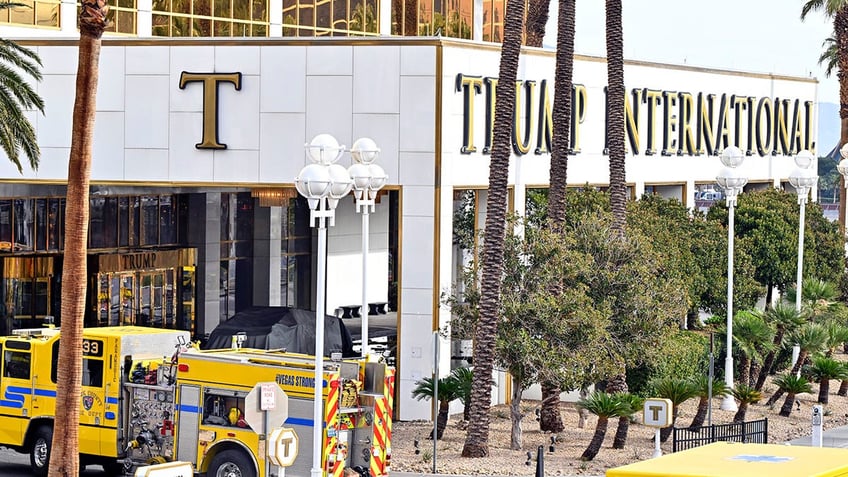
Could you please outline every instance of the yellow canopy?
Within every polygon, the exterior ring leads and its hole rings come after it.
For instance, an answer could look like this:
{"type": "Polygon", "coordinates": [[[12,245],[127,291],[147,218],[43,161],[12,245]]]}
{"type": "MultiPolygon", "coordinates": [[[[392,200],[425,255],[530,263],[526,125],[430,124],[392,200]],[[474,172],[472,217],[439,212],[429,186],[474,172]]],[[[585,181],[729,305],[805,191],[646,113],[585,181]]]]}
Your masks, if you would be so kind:
{"type": "Polygon", "coordinates": [[[848,449],[766,444],[749,444],[719,442],[607,470],[606,477],[716,477],[757,476],[780,477],[825,477],[848,476],[848,449]]]}

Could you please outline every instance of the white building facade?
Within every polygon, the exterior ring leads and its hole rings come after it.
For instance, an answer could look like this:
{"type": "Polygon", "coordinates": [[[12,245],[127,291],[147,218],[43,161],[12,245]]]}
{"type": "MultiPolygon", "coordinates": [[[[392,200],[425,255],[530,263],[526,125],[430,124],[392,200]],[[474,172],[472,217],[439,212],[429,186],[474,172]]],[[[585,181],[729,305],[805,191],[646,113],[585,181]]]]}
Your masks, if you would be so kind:
{"type": "MultiPolygon", "coordinates": [[[[317,134],[330,133],[348,147],[359,137],[372,137],[382,150],[379,162],[390,178],[370,222],[369,301],[393,303],[397,314],[398,419],[430,419],[430,405],[410,398],[416,381],[433,373],[433,332],[449,323],[449,314],[439,296],[450,289],[456,268],[452,223],[457,193],[471,189],[483,205],[489,172],[486,147],[500,54],[498,45],[428,38],[273,40],[265,39],[190,40],[104,39],[101,57],[92,179],[93,197],[115,202],[118,233],[92,251],[91,326],[105,326],[155,316],[157,306],[170,308],[171,322],[161,310],[156,325],[182,327],[201,337],[240,309],[254,305],[314,307],[314,272],[311,229],[291,230],[292,217],[305,213],[294,206],[293,180],[306,163],[304,144],[317,134]],[[172,219],[174,231],[145,234],[149,224],[172,219]],[[135,315],[120,315],[124,299],[134,300],[135,315]],[[158,208],[144,209],[144,198],[158,197],[158,208]],[[161,290],[145,285],[145,280],[162,280],[161,290]],[[251,213],[245,223],[234,219],[242,210],[251,213]],[[294,243],[305,244],[302,251],[291,250],[294,243]],[[141,201],[134,216],[133,201],[141,201]]],[[[714,184],[722,148],[735,144],[749,155],[740,169],[754,187],[782,186],[795,166],[791,156],[804,149],[815,150],[816,80],[628,61],[624,69],[628,96],[627,181],[633,197],[655,192],[696,207],[694,191],[714,184]]],[[[46,105],[45,114],[27,113],[37,130],[42,156],[40,169],[19,174],[12,164],[0,158],[0,245],[7,307],[16,305],[18,282],[36,284],[60,274],[61,251],[48,235],[45,247],[19,233],[21,228],[40,234],[38,216],[50,223],[51,200],[63,198],[70,145],[77,53],[75,41],[46,39],[21,41],[36,50],[44,63],[44,80],[36,86],[46,105]],[[10,240],[4,239],[3,204],[8,202],[10,240]],[[23,262],[46,271],[22,273],[23,262]]],[[[549,109],[553,101],[554,52],[528,48],[520,59],[514,154],[508,170],[513,209],[522,212],[526,188],[547,186],[549,175],[549,109]]],[[[574,68],[574,126],[568,176],[570,184],[604,186],[608,180],[608,160],[604,153],[606,64],[603,58],[576,57],[574,68]]],[[[329,236],[327,310],[360,301],[361,263],[359,219],[350,196],[340,204],[329,236]]],[[[48,314],[24,309],[17,314],[33,318],[58,313],[55,277],[46,283],[48,314]]],[[[451,368],[447,351],[440,359],[440,370],[451,368]]],[[[22,324],[7,311],[8,328],[22,324]]],[[[103,219],[110,231],[111,215],[103,219]]]]}

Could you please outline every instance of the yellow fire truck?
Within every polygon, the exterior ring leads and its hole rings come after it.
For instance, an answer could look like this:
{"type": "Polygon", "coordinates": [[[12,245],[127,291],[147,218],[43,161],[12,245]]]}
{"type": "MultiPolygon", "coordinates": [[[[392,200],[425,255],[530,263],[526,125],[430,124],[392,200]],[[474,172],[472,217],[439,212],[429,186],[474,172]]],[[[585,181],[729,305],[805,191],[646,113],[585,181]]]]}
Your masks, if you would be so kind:
{"type": "MultiPolygon", "coordinates": [[[[81,464],[101,464],[110,475],[121,475],[134,467],[177,460],[192,463],[197,474],[219,477],[268,477],[281,474],[279,467],[269,464],[266,450],[270,429],[285,427],[298,437],[299,447],[286,471],[289,476],[308,476],[312,465],[312,431],[322,432],[321,464],[324,476],[340,476],[345,467],[359,468],[373,477],[387,476],[390,466],[394,370],[384,364],[359,360],[325,360],[323,372],[323,423],[313,423],[314,357],[277,350],[238,349],[205,351],[190,350],[188,332],[129,326],[85,329],[83,345],[83,378],[80,425],[81,464]],[[263,433],[256,432],[247,421],[257,403],[250,398],[257,383],[274,383],[287,397],[288,413],[284,422],[269,421],[263,433]]],[[[52,437],[55,406],[59,329],[18,330],[14,336],[0,338],[0,445],[28,454],[35,475],[46,475],[52,437]]]]}

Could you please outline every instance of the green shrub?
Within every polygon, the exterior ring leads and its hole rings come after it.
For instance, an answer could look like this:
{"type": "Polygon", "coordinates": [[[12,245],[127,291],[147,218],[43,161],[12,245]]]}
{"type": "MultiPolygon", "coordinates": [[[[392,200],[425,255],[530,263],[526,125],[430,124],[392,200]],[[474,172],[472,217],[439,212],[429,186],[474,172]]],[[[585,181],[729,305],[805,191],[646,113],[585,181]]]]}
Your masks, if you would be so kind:
{"type": "Polygon", "coordinates": [[[627,372],[627,379],[628,387],[631,393],[647,396],[651,392],[649,382],[673,377],[685,379],[707,371],[709,360],[709,338],[700,333],[684,330],[680,330],[674,334],[657,349],[647,355],[644,364],[634,368],[629,368],[627,372]]]}

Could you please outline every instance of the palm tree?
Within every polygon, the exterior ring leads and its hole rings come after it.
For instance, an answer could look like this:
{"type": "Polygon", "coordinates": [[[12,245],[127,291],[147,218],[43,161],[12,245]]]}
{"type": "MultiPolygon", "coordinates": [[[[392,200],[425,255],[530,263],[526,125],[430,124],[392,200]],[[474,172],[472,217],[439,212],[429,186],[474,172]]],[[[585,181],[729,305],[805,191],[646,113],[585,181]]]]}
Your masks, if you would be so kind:
{"type": "MultiPolygon", "coordinates": [[[[799,357],[791,369],[790,374],[796,375],[805,361],[810,354],[823,350],[827,340],[827,332],[823,325],[812,323],[806,323],[789,335],[788,342],[797,344],[800,348],[799,357]]],[[[767,405],[773,405],[783,394],[783,389],[779,388],[767,401],[767,405]]]]}
{"type": "Polygon", "coordinates": [[[845,369],[841,362],[828,357],[818,356],[813,359],[813,363],[809,370],[810,378],[814,381],[819,383],[819,388],[818,403],[823,404],[828,404],[829,398],[829,382],[833,379],[843,379],[848,378],[848,374],[846,374],[845,369]]]}
{"type": "MultiPolygon", "coordinates": [[[[833,18],[836,60],[837,72],[840,88],[840,110],[839,114],[841,122],[840,147],[848,141],[848,0],[807,0],[802,7],[801,16],[802,21],[812,10],[824,10],[827,17],[833,18]]],[[[840,178],[841,182],[840,193],[840,209],[839,214],[840,232],[844,237],[845,229],[845,217],[846,195],[844,178],[840,178]]],[[[832,68],[829,64],[826,74],[830,72],[832,68]]],[[[819,58],[820,63],[824,55],[819,58]]]]}
{"type": "Polygon", "coordinates": [[[744,422],[747,410],[750,404],[758,403],[762,398],[762,393],[754,388],[744,384],[739,384],[732,390],[732,394],[739,403],[738,409],[733,419],[733,422],[744,422]]]}
{"type": "Polygon", "coordinates": [[[805,317],[792,306],[785,303],[779,303],[766,311],[764,317],[769,323],[775,327],[775,332],[773,340],[773,347],[765,358],[755,385],[755,389],[761,391],[768,375],[772,373],[777,351],[780,347],[784,346],[784,338],[787,332],[791,332],[801,325],[805,322],[805,317]]]}
{"type": "Polygon", "coordinates": [[[654,394],[661,398],[669,399],[672,403],[672,421],[670,426],[661,429],[660,435],[661,442],[665,442],[671,434],[672,429],[677,419],[679,409],[679,405],[692,398],[698,395],[698,390],[690,379],[686,379],[669,377],[657,381],[653,383],[654,394]]]}
{"type": "MultiPolygon", "coordinates": [[[[496,96],[492,151],[490,161],[488,197],[482,265],[480,311],[475,333],[474,348],[474,378],[472,382],[470,418],[475,424],[469,427],[462,453],[463,457],[484,457],[488,455],[489,414],[497,321],[500,306],[500,284],[502,279],[507,200],[508,169],[512,146],[512,128],[515,104],[515,88],[501,88],[496,96]]],[[[504,26],[504,39],[501,50],[499,77],[503,84],[513,84],[517,76],[523,29],[524,2],[508,1],[506,7],[504,26]]]]}
{"type": "Polygon", "coordinates": [[[468,414],[470,410],[471,389],[473,378],[473,372],[471,368],[465,367],[460,367],[453,370],[451,374],[452,378],[456,380],[458,385],[458,397],[463,405],[463,420],[468,421],[468,414]]]}
{"type": "MultiPolygon", "coordinates": [[[[429,400],[433,398],[434,394],[438,393],[439,408],[437,416],[436,437],[437,440],[441,440],[449,418],[449,411],[450,403],[459,398],[460,388],[460,384],[452,375],[447,377],[438,379],[438,389],[434,389],[434,379],[431,377],[425,378],[417,382],[415,387],[412,391],[412,397],[419,401],[423,399],[429,400]]],[[[430,437],[433,438],[432,431],[430,437]]]]}
{"type": "MultiPolygon", "coordinates": [[[[710,389],[709,384],[709,377],[705,375],[698,375],[692,379],[692,386],[696,389],[699,400],[697,411],[689,427],[694,430],[703,425],[709,408],[710,389]]],[[[713,379],[711,389],[712,393],[712,397],[721,397],[725,396],[731,392],[724,381],[720,379],[713,379]]]]}
{"type": "MultiPolygon", "coordinates": [[[[629,420],[632,419],[633,415],[643,410],[644,398],[634,394],[628,393],[620,393],[615,396],[623,406],[621,417],[625,417],[629,420]]],[[[621,436],[616,435],[612,447],[614,449],[623,449],[626,441],[617,439],[621,436]]]]}
{"type": "MultiPolygon", "coordinates": [[[[623,240],[625,235],[626,208],[625,161],[625,141],[624,104],[625,94],[623,49],[622,0],[606,0],[605,8],[606,22],[606,38],[608,85],[607,92],[607,126],[609,166],[609,185],[610,203],[613,216],[612,232],[614,236],[613,239],[623,240]]],[[[619,373],[609,380],[607,391],[617,393],[623,393],[628,391],[625,377],[626,373],[625,361],[621,359],[619,373]]],[[[617,440],[625,441],[629,426],[629,419],[623,417],[619,419],[616,435],[617,440]]]]}
{"type": "MultiPolygon", "coordinates": [[[[554,97],[553,110],[553,129],[548,204],[548,220],[552,229],[561,231],[565,221],[566,209],[565,195],[567,187],[567,169],[570,144],[574,53],[576,0],[560,0],[559,5],[554,97]]],[[[542,383],[542,407],[540,417],[540,430],[550,432],[561,432],[564,427],[559,410],[560,386],[550,383],[542,383]]]]}
{"type": "Polygon", "coordinates": [[[779,376],[774,382],[782,391],[786,393],[786,398],[782,407],[779,413],[780,416],[788,417],[792,410],[795,400],[797,394],[812,392],[812,387],[805,377],[799,377],[792,373],[779,376]]]}
{"type": "Polygon", "coordinates": [[[770,350],[775,331],[765,322],[761,313],[755,310],[738,312],[734,318],[733,335],[733,341],[739,354],[739,372],[738,381],[743,384],[750,385],[750,368],[753,361],[760,359],[761,351],[770,350]]]}
{"type": "Polygon", "coordinates": [[[49,476],[75,476],[79,474],[79,428],[82,363],[82,338],[87,279],[86,259],[88,236],[90,170],[91,169],[101,37],[107,25],[108,6],[105,0],[82,0],[79,17],[80,34],[71,145],[69,157],[65,225],[65,234],[61,297],[62,338],[59,346],[55,428],[63,431],[54,433],[49,468],[49,476]]]}
{"type": "Polygon", "coordinates": [[[527,5],[525,45],[533,47],[542,47],[545,33],[545,29],[549,14],[550,0],[528,0],[527,5]]]}
{"type": "Polygon", "coordinates": [[[586,398],[579,400],[576,404],[579,409],[585,409],[598,417],[595,432],[589,444],[581,456],[581,460],[588,461],[592,460],[598,453],[603,443],[607,430],[609,417],[617,417],[626,412],[628,406],[624,404],[614,395],[603,392],[596,391],[586,398]]]}
{"type": "Polygon", "coordinates": [[[825,325],[827,335],[826,346],[826,355],[831,356],[836,349],[848,341],[848,327],[831,319],[825,325]]]}
{"type": "MultiPolygon", "coordinates": [[[[848,395],[848,378],[842,378],[840,386],[837,393],[838,396],[844,396],[848,395]]],[[[848,376],[848,363],[842,362],[843,372],[848,376]]]]}
{"type": "MultiPolygon", "coordinates": [[[[24,109],[36,109],[43,113],[45,103],[21,73],[26,75],[37,81],[42,81],[41,62],[36,53],[9,40],[0,39],[0,119],[0,146],[12,163],[22,172],[19,151],[23,151],[29,161],[30,166],[34,171],[38,167],[40,152],[35,131],[31,123],[24,114],[24,109]]],[[[0,9],[9,8],[12,4],[0,2],[0,9]]]]}

